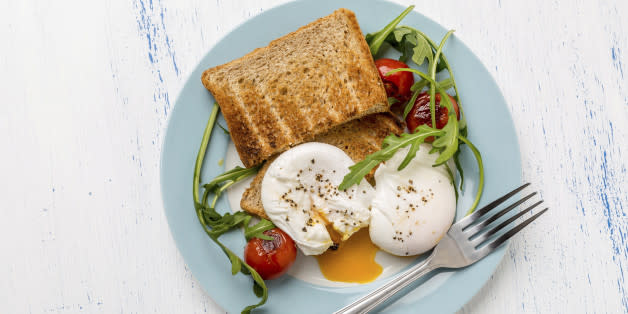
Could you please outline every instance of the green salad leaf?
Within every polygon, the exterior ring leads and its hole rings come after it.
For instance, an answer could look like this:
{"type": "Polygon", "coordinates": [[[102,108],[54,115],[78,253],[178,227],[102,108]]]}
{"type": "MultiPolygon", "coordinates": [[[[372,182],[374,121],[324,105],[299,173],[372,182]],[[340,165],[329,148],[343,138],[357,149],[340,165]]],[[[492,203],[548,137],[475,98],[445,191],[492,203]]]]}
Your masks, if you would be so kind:
{"type": "Polygon", "coordinates": [[[273,223],[265,219],[261,219],[256,225],[250,226],[245,227],[245,237],[248,241],[252,238],[259,238],[265,240],[273,240],[273,238],[269,236],[263,234],[264,231],[269,230],[275,227],[273,223]]]}
{"type": "Polygon", "coordinates": [[[392,21],[381,30],[375,33],[367,34],[365,38],[370,50],[372,55],[376,55],[378,52],[381,46],[385,41],[388,36],[392,33],[396,26],[400,23],[403,18],[413,10],[414,6],[415,5],[411,5],[392,21]]]}
{"type": "MultiPolygon", "coordinates": [[[[404,119],[408,116],[419,94],[427,88],[429,94],[431,122],[432,127],[436,125],[436,93],[441,97],[441,105],[448,109],[448,121],[442,129],[438,129],[425,125],[421,125],[415,130],[410,130],[413,134],[404,134],[400,136],[390,135],[383,142],[381,150],[367,156],[361,161],[350,167],[339,188],[343,190],[361,181],[364,176],[380,163],[389,159],[401,148],[410,146],[408,152],[397,170],[404,169],[415,156],[420,147],[427,137],[433,136],[432,148],[429,153],[439,153],[433,166],[446,165],[453,182],[453,172],[445,162],[452,159],[460,176],[460,190],[464,181],[464,175],[459,156],[463,144],[467,145],[472,151],[477,161],[480,175],[480,182],[475,199],[468,213],[473,212],[477,206],[483,190],[484,178],[483,163],[478,149],[466,138],[467,132],[466,122],[453,72],[443,50],[446,41],[453,34],[453,30],[448,31],[438,44],[421,31],[408,26],[397,26],[406,15],[412,10],[414,6],[410,6],[381,30],[365,36],[374,57],[379,53],[381,47],[384,42],[401,53],[399,60],[405,62],[411,60],[419,67],[427,62],[427,74],[413,68],[401,68],[390,71],[384,75],[389,75],[402,71],[408,71],[418,75],[420,79],[411,86],[412,96],[404,108],[403,115],[404,119]],[[453,96],[460,112],[460,121],[447,92],[453,88],[453,96]],[[436,82],[436,74],[447,69],[448,77],[436,82]]],[[[459,191],[456,189],[456,199],[459,191]]]]}
{"type": "Polygon", "coordinates": [[[243,168],[238,166],[222,174],[217,176],[208,183],[204,185],[205,190],[216,193],[221,184],[238,180],[241,176],[245,178],[255,173],[259,170],[259,166],[250,168],[243,168]]]}
{"type": "MultiPolygon", "coordinates": [[[[413,145],[406,158],[413,158],[418,150],[418,146],[428,137],[441,135],[444,131],[431,128],[425,124],[418,127],[419,132],[411,134],[405,133],[400,136],[390,135],[384,139],[381,150],[369,155],[363,160],[350,167],[350,172],[344,178],[338,189],[345,190],[355,184],[359,184],[366,174],[367,174],[382,161],[388,160],[400,149],[409,145],[413,145]]],[[[402,163],[399,170],[403,169],[406,166],[402,163]]]]}
{"type": "MultiPolygon", "coordinates": [[[[410,99],[406,104],[403,114],[403,118],[406,119],[407,116],[410,112],[418,96],[421,92],[421,89],[417,89],[415,90],[414,90],[411,98],[410,99]]],[[[411,90],[412,92],[412,87],[411,90]]]]}
{"type": "Polygon", "coordinates": [[[219,241],[219,237],[229,231],[244,227],[244,234],[247,241],[254,237],[272,241],[272,237],[263,234],[264,231],[269,230],[275,227],[273,223],[264,219],[251,226],[250,223],[253,217],[245,212],[240,212],[220,214],[215,209],[217,201],[223,192],[231,186],[257,173],[259,167],[248,168],[237,167],[219,175],[207,184],[203,185],[204,191],[202,199],[199,194],[200,176],[204,160],[211,135],[220,107],[215,103],[202,138],[194,169],[193,182],[193,199],[198,219],[205,232],[222,250],[228,258],[231,264],[231,273],[234,275],[240,272],[245,275],[251,276],[253,280],[253,292],[261,299],[259,303],[247,306],[241,313],[247,313],[265,303],[268,297],[268,291],[264,281],[256,271],[236,254],[219,241]],[[208,200],[213,195],[211,204],[208,200]]]}
{"type": "Polygon", "coordinates": [[[399,27],[394,29],[390,35],[384,41],[402,53],[398,60],[407,63],[410,58],[416,65],[421,66],[427,60],[428,64],[432,63],[434,59],[432,48],[427,40],[419,33],[411,29],[399,27]]]}
{"type": "Polygon", "coordinates": [[[229,135],[230,135],[230,132],[223,126],[219,123],[216,124],[221,128],[224,133],[224,134],[229,135]]]}
{"type": "Polygon", "coordinates": [[[478,165],[479,171],[479,175],[478,190],[475,197],[474,201],[472,205],[466,215],[472,214],[475,209],[479,203],[483,191],[484,183],[484,178],[483,163],[481,155],[479,151],[465,136],[459,135],[458,138],[470,148],[474,155],[478,165]]]}
{"type": "Polygon", "coordinates": [[[440,151],[440,155],[435,161],[435,166],[441,165],[454,156],[454,155],[458,150],[458,136],[459,132],[457,116],[450,101],[449,97],[445,92],[440,92],[441,96],[441,104],[445,104],[448,109],[448,115],[449,117],[446,125],[442,129],[445,133],[440,137],[435,139],[432,145],[440,151]]]}

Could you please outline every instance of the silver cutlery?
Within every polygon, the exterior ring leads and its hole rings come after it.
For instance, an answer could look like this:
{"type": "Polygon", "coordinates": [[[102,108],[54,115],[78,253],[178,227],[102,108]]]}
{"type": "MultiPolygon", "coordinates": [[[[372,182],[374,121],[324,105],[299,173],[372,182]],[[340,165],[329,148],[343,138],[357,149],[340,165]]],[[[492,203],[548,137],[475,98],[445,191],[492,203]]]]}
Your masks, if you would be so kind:
{"type": "Polygon", "coordinates": [[[395,294],[428,273],[439,268],[462,268],[470,265],[480,260],[492,252],[533,221],[548,210],[548,208],[543,209],[520,223],[513,226],[506,232],[493,239],[491,237],[525,214],[529,212],[544,201],[540,200],[504,221],[493,227],[488,226],[495,221],[534,196],[536,192],[531,193],[495,213],[492,212],[495,208],[531,184],[526,183],[455,223],[432,251],[431,255],[424,260],[369,294],[339,310],[334,314],[367,313],[383,303],[395,294]]]}

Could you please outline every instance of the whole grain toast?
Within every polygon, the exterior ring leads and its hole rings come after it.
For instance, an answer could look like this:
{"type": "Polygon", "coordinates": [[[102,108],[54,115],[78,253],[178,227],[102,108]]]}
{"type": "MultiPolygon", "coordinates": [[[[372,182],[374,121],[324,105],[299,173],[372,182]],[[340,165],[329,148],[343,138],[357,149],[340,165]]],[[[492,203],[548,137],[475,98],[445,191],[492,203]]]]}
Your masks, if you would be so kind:
{"type": "MultiPolygon", "coordinates": [[[[403,132],[404,127],[400,121],[390,113],[381,113],[371,115],[355,120],[349,122],[336,127],[324,134],[317,136],[314,141],[333,145],[343,150],[356,162],[363,160],[366,155],[373,153],[381,149],[382,142],[385,137],[393,133],[398,135],[403,132]]],[[[261,200],[261,184],[266,171],[269,166],[277,155],[275,155],[262,166],[253,180],[250,186],[243,194],[240,205],[242,209],[248,212],[267,219],[261,200]]],[[[367,180],[371,179],[374,170],[367,176],[367,180]]]]}
{"type": "Polygon", "coordinates": [[[346,9],[340,9],[329,15],[319,19],[271,42],[268,46],[256,49],[243,57],[207,70],[202,75],[202,83],[213,95],[220,106],[241,160],[246,167],[252,167],[293,146],[308,141],[338,125],[369,114],[388,111],[389,107],[385,91],[367,44],[353,12],[346,9]]]}

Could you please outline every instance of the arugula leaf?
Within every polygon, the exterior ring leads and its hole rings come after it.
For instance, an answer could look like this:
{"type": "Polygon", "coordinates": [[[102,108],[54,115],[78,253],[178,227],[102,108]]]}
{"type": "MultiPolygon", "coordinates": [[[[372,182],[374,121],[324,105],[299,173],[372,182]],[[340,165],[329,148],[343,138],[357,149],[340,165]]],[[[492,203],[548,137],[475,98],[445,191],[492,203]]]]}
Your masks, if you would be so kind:
{"type": "Polygon", "coordinates": [[[434,140],[432,144],[435,148],[441,149],[440,154],[434,163],[434,167],[440,165],[444,163],[452,157],[458,149],[458,126],[455,115],[453,119],[450,115],[448,122],[442,129],[445,133],[440,137],[434,140]]]}
{"type": "Polygon", "coordinates": [[[450,185],[451,183],[454,187],[455,197],[457,203],[459,196],[458,191],[455,187],[455,183],[454,174],[448,164],[445,164],[450,180],[450,185]]]}
{"type": "Polygon", "coordinates": [[[249,234],[249,237],[265,236],[261,232],[275,227],[271,221],[263,220],[253,226],[249,226],[252,216],[246,212],[226,213],[222,215],[215,211],[215,206],[218,198],[228,187],[256,173],[259,167],[246,169],[237,167],[218,176],[209,183],[203,186],[205,190],[201,201],[199,194],[200,174],[211,135],[220,107],[215,103],[202,138],[194,169],[193,180],[193,199],[197,217],[204,231],[223,251],[229,259],[231,266],[231,273],[234,275],[240,272],[245,275],[251,276],[254,282],[253,287],[254,293],[261,298],[260,302],[246,307],[241,313],[249,313],[253,309],[262,305],[267,301],[268,291],[263,279],[254,269],[219,241],[218,239],[222,234],[241,226],[245,227],[245,234],[249,234]],[[207,203],[210,195],[214,194],[211,205],[207,203]]]}
{"type": "Polygon", "coordinates": [[[417,98],[421,91],[422,90],[418,89],[414,91],[412,96],[408,102],[407,102],[403,113],[403,117],[405,120],[407,116],[411,110],[417,98]]]}
{"type": "Polygon", "coordinates": [[[457,116],[449,97],[442,89],[440,92],[442,105],[443,103],[448,110],[448,120],[446,125],[442,129],[445,133],[444,135],[434,141],[432,145],[437,148],[442,149],[440,155],[435,161],[435,166],[445,163],[449,159],[453,157],[458,150],[458,137],[459,133],[457,116]]]}
{"type": "Polygon", "coordinates": [[[385,76],[391,75],[395,73],[405,71],[414,73],[418,75],[423,79],[427,81],[430,84],[434,85],[438,85],[435,81],[435,80],[431,78],[426,74],[415,69],[409,68],[397,68],[385,73],[385,76]]]}
{"type": "Polygon", "coordinates": [[[412,37],[410,37],[406,40],[402,39],[398,46],[389,40],[385,41],[402,53],[398,59],[398,60],[402,62],[407,63],[410,58],[412,57],[411,52],[411,47],[413,46],[412,37]]]}
{"type": "Polygon", "coordinates": [[[355,184],[359,184],[364,177],[376,166],[382,161],[387,159],[380,160],[376,158],[368,160],[369,155],[363,160],[359,162],[354,165],[349,167],[350,171],[343,179],[343,180],[337,189],[341,190],[345,190],[349,187],[355,184]]]}
{"type": "MultiPolygon", "coordinates": [[[[417,91],[422,91],[423,89],[424,88],[430,84],[430,81],[426,80],[422,78],[422,79],[417,82],[416,82],[411,86],[410,90],[414,92],[417,91]]],[[[450,78],[447,78],[437,82],[437,86],[441,89],[446,91],[447,90],[453,87],[453,86],[455,82],[450,78]]]]}
{"type": "Polygon", "coordinates": [[[215,205],[222,192],[232,185],[255,173],[251,171],[242,171],[256,168],[245,169],[237,167],[219,176],[222,182],[228,182],[218,187],[216,183],[210,184],[204,186],[213,188],[215,194],[211,205],[208,204],[208,197],[210,189],[206,188],[202,203],[203,207],[202,212],[207,215],[206,221],[208,226],[212,228],[211,233],[216,236],[219,236],[226,232],[231,230],[236,227],[243,226],[245,230],[245,237],[247,241],[254,237],[260,238],[264,240],[272,240],[273,238],[263,234],[264,231],[269,230],[275,227],[273,223],[268,220],[263,219],[253,226],[249,226],[252,216],[246,212],[240,211],[232,214],[228,213],[221,215],[215,211],[215,205]]]}
{"type": "MultiPolygon", "coordinates": [[[[430,81],[423,79],[419,80],[421,81],[416,82],[411,86],[411,90],[413,94],[410,100],[406,104],[403,114],[403,118],[405,119],[411,110],[418,96],[422,91],[422,89],[430,83],[430,81]]],[[[447,90],[453,87],[453,80],[448,78],[441,81],[437,82],[437,89],[447,90]]]]}
{"type": "Polygon", "coordinates": [[[459,158],[461,150],[459,149],[454,155],[454,157],[453,157],[456,168],[460,176],[460,182],[459,187],[461,191],[463,191],[464,177],[464,172],[459,158]]]}
{"type": "MultiPolygon", "coordinates": [[[[382,149],[365,157],[365,159],[349,167],[350,171],[344,178],[338,188],[340,190],[345,190],[350,187],[361,182],[362,178],[381,162],[390,159],[399,149],[412,144],[416,142],[421,143],[429,136],[437,136],[442,134],[442,130],[433,129],[426,125],[418,126],[419,132],[412,134],[405,133],[400,136],[392,134],[385,138],[382,145],[382,149]]],[[[413,152],[410,151],[408,155],[413,152]]]]}
{"type": "Polygon", "coordinates": [[[273,238],[263,234],[264,231],[269,230],[275,227],[273,223],[265,219],[263,219],[253,226],[249,226],[252,216],[246,212],[226,213],[222,216],[215,211],[215,205],[222,192],[232,185],[256,173],[260,166],[246,169],[238,166],[218,176],[209,183],[204,185],[205,191],[202,202],[203,210],[209,216],[208,223],[212,228],[212,234],[220,235],[238,226],[244,226],[245,230],[245,237],[247,241],[254,237],[260,238],[264,240],[272,240],[273,238]],[[210,205],[208,199],[210,193],[214,193],[214,197],[210,205]]]}
{"type": "Polygon", "coordinates": [[[400,52],[401,52],[401,56],[399,57],[399,61],[406,63],[411,56],[410,52],[411,48],[417,42],[411,37],[405,38],[407,35],[412,33],[412,31],[407,29],[399,28],[395,28],[392,33],[385,40],[386,44],[387,43],[400,52]]]}
{"type": "Polygon", "coordinates": [[[256,225],[250,226],[245,227],[245,237],[247,241],[253,238],[259,238],[263,240],[273,240],[273,237],[263,234],[263,232],[271,229],[275,227],[273,223],[265,219],[261,219],[256,225]]]}
{"type": "Polygon", "coordinates": [[[422,138],[424,139],[414,141],[411,145],[409,150],[406,156],[400,165],[399,165],[397,170],[399,171],[403,170],[416,155],[416,153],[420,148],[420,144],[424,142],[425,138],[422,138]]]}
{"type": "MultiPolygon", "coordinates": [[[[230,213],[226,213],[221,216],[218,214],[219,219],[207,219],[207,226],[211,227],[211,231],[212,235],[219,236],[237,227],[241,226],[246,226],[252,217],[247,212],[237,212],[232,214],[230,213]]],[[[203,210],[215,212],[215,210],[210,208],[206,208],[203,210]]]]}
{"type": "Polygon", "coordinates": [[[232,265],[232,271],[231,269],[232,275],[236,275],[241,270],[242,266],[241,259],[237,256],[234,254],[227,254],[228,258],[229,258],[232,265]]]}
{"type": "Polygon", "coordinates": [[[223,183],[228,181],[232,181],[237,178],[243,175],[248,175],[256,173],[259,170],[260,166],[249,168],[243,168],[237,165],[236,167],[214,178],[213,180],[203,186],[205,189],[211,192],[215,192],[218,187],[223,183]]]}
{"type": "Polygon", "coordinates": [[[459,140],[468,146],[472,151],[474,155],[478,165],[479,171],[479,178],[478,189],[473,203],[466,215],[473,213],[479,203],[479,201],[483,192],[484,182],[484,171],[482,158],[480,153],[478,149],[465,137],[461,135],[458,135],[459,140]]]}
{"type": "Polygon", "coordinates": [[[193,198],[195,207],[198,211],[201,206],[199,198],[199,193],[200,175],[203,162],[206,151],[214,124],[216,120],[219,110],[219,106],[215,103],[213,107],[201,141],[201,145],[198,152],[195,164],[193,179],[193,198]]]}
{"type": "MultiPolygon", "coordinates": [[[[459,133],[458,122],[456,115],[448,95],[444,91],[435,80],[428,76],[424,73],[414,69],[408,68],[398,68],[388,72],[384,75],[390,75],[397,72],[405,71],[415,73],[430,83],[434,90],[438,90],[441,95],[441,103],[447,107],[449,114],[449,118],[447,124],[443,127],[441,137],[436,137],[436,140],[431,144],[438,149],[442,152],[435,162],[435,166],[439,165],[445,162],[454,155],[454,154],[458,149],[458,142],[457,137],[459,133]]],[[[430,99],[431,103],[435,97],[431,95],[430,99]]],[[[435,115],[432,111],[432,119],[435,120],[435,115]]],[[[435,126],[435,121],[431,124],[435,126]]]]}
{"type": "Polygon", "coordinates": [[[397,27],[386,37],[385,42],[389,44],[403,54],[398,59],[406,64],[408,59],[410,59],[419,66],[423,64],[427,58],[429,64],[431,64],[434,55],[433,54],[432,49],[428,41],[424,38],[422,34],[418,33],[411,29],[402,27],[397,27]]]}
{"type": "MultiPolygon", "coordinates": [[[[446,34],[441,41],[439,45],[436,49],[434,60],[436,61],[430,64],[429,75],[434,82],[436,78],[436,62],[437,64],[443,49],[445,43],[448,38],[453,32],[453,30],[449,30],[446,34]]],[[[430,108],[432,124],[434,126],[436,125],[435,102],[435,98],[436,84],[430,84],[430,108]]]]}
{"type": "Polygon", "coordinates": [[[438,82],[440,89],[444,90],[448,90],[453,87],[454,83],[452,79],[451,78],[447,78],[438,82]]]}
{"type": "MultiPolygon", "coordinates": [[[[436,60],[436,61],[432,66],[432,72],[435,76],[435,74],[437,71],[440,55],[442,54],[442,50],[445,43],[449,37],[453,34],[454,30],[449,30],[446,34],[442,39],[439,45],[436,49],[434,60],[436,60]]],[[[432,78],[435,78],[434,75],[432,78]]],[[[441,68],[444,69],[444,67],[441,68]]]]}
{"type": "Polygon", "coordinates": [[[230,132],[224,127],[219,123],[216,124],[222,129],[222,130],[226,135],[230,135],[230,132]]]}
{"type": "Polygon", "coordinates": [[[389,106],[390,106],[400,101],[397,98],[393,97],[388,97],[388,102],[389,106]]]}
{"type": "MultiPolygon", "coordinates": [[[[429,87],[430,101],[430,109],[432,125],[435,125],[435,96],[437,92],[441,95],[441,102],[448,109],[449,115],[448,123],[439,131],[426,126],[422,130],[418,129],[416,134],[429,130],[441,132],[435,136],[436,140],[432,143],[433,147],[429,153],[440,152],[434,166],[441,165],[452,157],[460,176],[460,190],[464,181],[464,174],[459,160],[460,146],[465,143],[471,148],[478,163],[480,174],[480,184],[474,201],[468,213],[472,213],[477,206],[483,190],[484,171],[480,153],[466,137],[466,120],[454,76],[448,61],[442,52],[445,42],[453,32],[453,29],[446,34],[438,45],[420,30],[407,26],[400,26],[388,31],[385,41],[402,54],[399,60],[405,62],[410,58],[419,66],[428,61],[428,74],[412,69],[397,69],[384,74],[389,75],[401,71],[410,71],[420,76],[421,80],[413,84],[411,88],[413,94],[411,100],[405,105],[403,117],[406,118],[420,92],[426,87],[429,87]],[[454,98],[458,105],[461,119],[458,121],[449,97],[445,92],[452,88],[454,89],[454,98]],[[436,83],[436,74],[446,69],[450,77],[436,83]]],[[[382,161],[390,158],[393,154],[390,144],[383,143],[382,151],[389,147],[386,153],[377,152],[368,156],[362,161],[350,168],[350,173],[346,175],[339,188],[345,188],[359,182],[374,167],[382,161]]],[[[403,169],[414,157],[422,140],[416,138],[414,142],[404,144],[412,146],[398,169],[403,169]]],[[[387,27],[393,25],[392,21],[387,27]]],[[[371,41],[374,36],[370,35],[371,41]]],[[[374,57],[377,51],[373,52],[374,57]]]]}
{"type": "Polygon", "coordinates": [[[213,210],[217,202],[223,191],[224,191],[232,185],[256,173],[261,166],[261,165],[247,169],[237,166],[233,169],[226,172],[218,176],[213,180],[209,183],[204,185],[205,191],[203,195],[202,202],[201,204],[204,208],[213,210]],[[210,206],[207,204],[210,193],[214,193],[214,197],[210,206]],[[219,184],[224,183],[223,186],[219,184]]]}
{"type": "Polygon", "coordinates": [[[429,81],[425,79],[422,78],[420,81],[414,83],[411,87],[411,91],[422,91],[423,88],[429,85],[429,81]]]}
{"type": "MultiPolygon", "coordinates": [[[[449,63],[445,55],[442,55],[439,59],[437,66],[437,73],[444,69],[448,71],[449,76],[453,82],[453,86],[455,94],[454,96],[458,104],[460,105],[460,100],[458,90],[455,81],[454,75],[449,63]]],[[[433,49],[437,49],[438,45],[426,35],[421,31],[411,27],[403,25],[405,26],[400,26],[400,28],[405,28],[414,31],[423,36],[433,49]]],[[[460,108],[460,109],[462,113],[462,108],[460,108]]]]}
{"type": "Polygon", "coordinates": [[[436,126],[436,121],[435,102],[435,95],[436,85],[434,84],[430,84],[429,91],[429,96],[430,94],[429,101],[430,113],[432,126],[436,126]]]}
{"type": "Polygon", "coordinates": [[[395,28],[392,32],[392,33],[394,37],[394,42],[392,41],[388,38],[384,41],[391,43],[391,45],[395,44],[400,43],[402,42],[405,35],[412,33],[412,30],[403,28],[395,28]]]}
{"type": "MultiPolygon", "coordinates": [[[[467,125],[466,120],[466,116],[463,108],[459,101],[460,100],[457,100],[458,106],[459,111],[460,109],[460,126],[461,134],[466,137],[466,131],[467,125]]],[[[455,83],[454,81],[454,89],[456,88],[455,83]]]]}
{"type": "Polygon", "coordinates": [[[419,66],[423,64],[426,58],[431,65],[434,59],[431,48],[429,44],[424,37],[420,35],[415,33],[414,36],[416,40],[416,45],[412,49],[413,53],[412,57],[412,61],[419,66]]]}
{"type": "Polygon", "coordinates": [[[370,50],[372,55],[376,55],[378,52],[381,46],[389,35],[401,21],[404,17],[412,11],[415,6],[411,5],[405,10],[396,18],[381,30],[375,33],[371,33],[366,35],[366,40],[369,45],[370,50]]]}
{"type": "Polygon", "coordinates": [[[245,263],[242,264],[245,266],[248,272],[246,273],[242,271],[243,274],[248,274],[252,277],[254,281],[253,286],[253,290],[256,296],[261,297],[260,302],[256,304],[247,306],[242,312],[242,314],[248,314],[254,309],[262,305],[267,301],[268,295],[268,290],[263,279],[261,277],[252,267],[245,263]]]}
{"type": "Polygon", "coordinates": [[[262,305],[267,301],[268,295],[268,291],[264,281],[258,273],[250,266],[241,259],[234,253],[224,245],[215,237],[210,235],[210,237],[223,251],[227,256],[232,263],[232,276],[240,272],[245,275],[251,276],[253,280],[253,290],[257,297],[261,297],[261,301],[256,304],[250,305],[244,308],[242,312],[244,314],[248,314],[254,309],[262,305]]]}
{"type": "MultiPolygon", "coordinates": [[[[440,89],[439,84],[433,79],[426,74],[415,69],[409,68],[398,68],[385,73],[385,77],[386,76],[399,72],[405,71],[414,73],[420,76],[423,80],[419,82],[426,81],[430,84],[431,88],[440,89]]],[[[404,110],[404,119],[411,109],[416,99],[414,96],[419,94],[420,90],[416,84],[416,83],[412,85],[414,87],[416,86],[413,96],[414,99],[410,101],[406,104],[406,108],[404,110]]],[[[433,120],[432,125],[435,125],[435,107],[432,111],[432,107],[436,105],[433,102],[434,98],[433,94],[430,98],[431,115],[433,120]]]]}
{"type": "Polygon", "coordinates": [[[263,295],[263,288],[258,284],[254,280],[254,283],[253,290],[257,297],[262,297],[263,295]]]}

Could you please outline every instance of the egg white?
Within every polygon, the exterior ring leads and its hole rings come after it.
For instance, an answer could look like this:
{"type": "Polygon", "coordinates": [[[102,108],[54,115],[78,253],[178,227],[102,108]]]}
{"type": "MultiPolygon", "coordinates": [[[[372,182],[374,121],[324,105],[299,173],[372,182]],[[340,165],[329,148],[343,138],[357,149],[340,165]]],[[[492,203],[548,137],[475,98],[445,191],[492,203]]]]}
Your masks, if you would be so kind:
{"type": "Polygon", "coordinates": [[[432,249],[448,230],[454,219],[456,208],[456,201],[454,187],[445,165],[433,167],[434,162],[438,154],[428,154],[432,146],[428,144],[422,144],[415,158],[401,171],[397,170],[410,148],[401,149],[389,160],[381,164],[375,173],[376,189],[372,205],[370,227],[370,236],[373,243],[383,250],[395,255],[402,256],[418,255],[432,249]]]}
{"type": "Polygon", "coordinates": [[[349,238],[354,232],[368,225],[370,218],[369,208],[374,192],[373,188],[363,179],[359,185],[355,185],[342,192],[336,189],[354,163],[349,156],[340,149],[328,144],[312,142],[299,145],[279,155],[268,168],[262,182],[261,191],[262,203],[266,213],[274,224],[290,235],[305,255],[318,255],[326,251],[334,243],[325,225],[329,225],[341,235],[343,241],[349,238]]]}
{"type": "MultiPolygon", "coordinates": [[[[361,285],[358,283],[352,283],[332,281],[325,278],[321,272],[316,259],[311,256],[305,256],[299,249],[296,261],[288,271],[288,275],[311,284],[327,287],[349,287],[361,285]]],[[[384,279],[394,275],[405,268],[416,260],[413,258],[401,257],[390,254],[384,251],[379,251],[376,255],[375,261],[383,267],[383,271],[378,280],[384,279]]],[[[227,197],[229,205],[232,211],[236,212],[241,210],[240,203],[244,191],[250,184],[253,178],[252,177],[232,185],[227,191],[227,197]]],[[[237,166],[244,167],[240,159],[234,144],[230,141],[224,161],[225,169],[231,169],[237,166]]],[[[452,273],[441,273],[434,277],[449,275],[452,273]]],[[[446,278],[441,278],[438,282],[446,280],[446,278]]],[[[421,287],[430,286],[426,284],[421,287]]]]}

